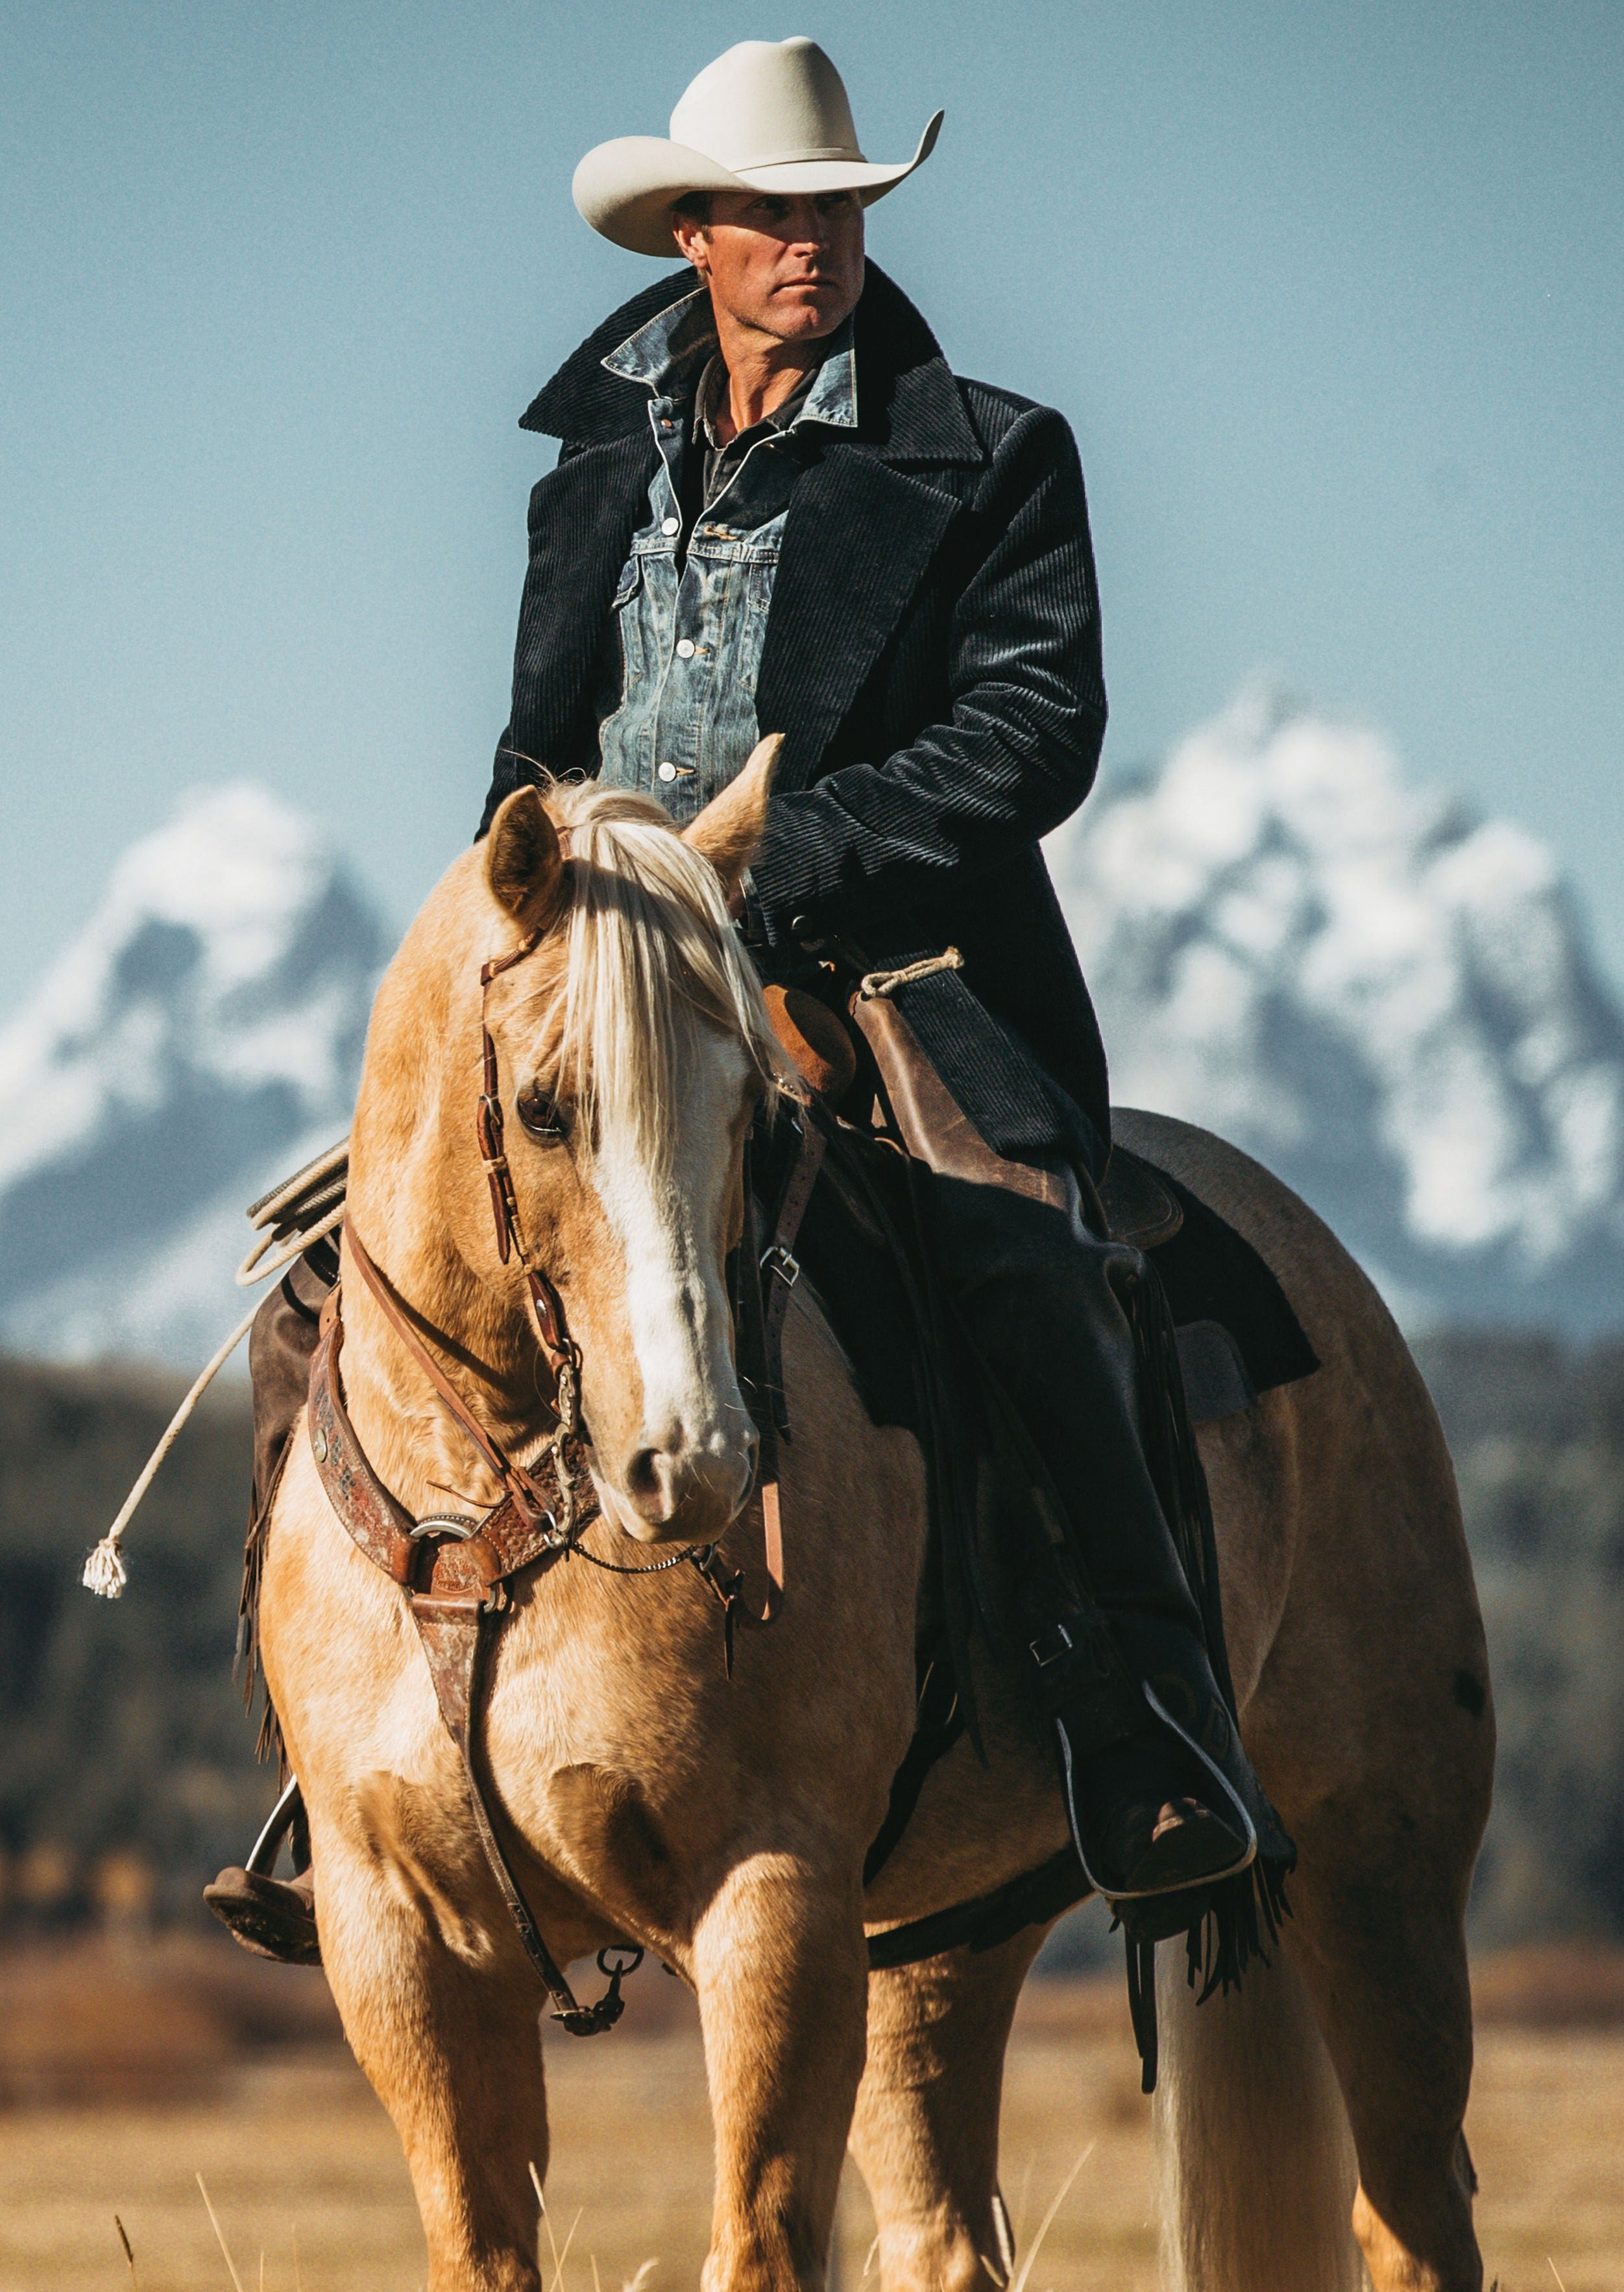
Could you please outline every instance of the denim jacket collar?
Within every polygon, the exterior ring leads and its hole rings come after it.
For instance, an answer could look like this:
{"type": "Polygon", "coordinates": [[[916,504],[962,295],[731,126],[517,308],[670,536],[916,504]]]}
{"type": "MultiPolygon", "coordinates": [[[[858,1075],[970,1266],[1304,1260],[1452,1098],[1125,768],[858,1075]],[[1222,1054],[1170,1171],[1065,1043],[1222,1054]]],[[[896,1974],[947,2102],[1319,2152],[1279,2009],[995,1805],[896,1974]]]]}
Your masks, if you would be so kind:
{"type": "MultiPolygon", "coordinates": [[[[969,417],[960,389],[922,316],[872,259],[854,323],[854,367],[859,359],[864,373],[861,406],[854,396],[845,439],[888,462],[908,465],[984,464],[988,452],[969,417]]],[[[656,281],[603,322],[566,361],[521,416],[521,427],[562,438],[572,449],[635,437],[647,438],[648,379],[635,379],[614,362],[618,353],[642,341],[655,320],[675,311],[709,302],[686,267],[656,281]]],[[[694,338],[677,346],[704,362],[700,334],[712,335],[708,308],[703,308],[694,338]]]]}
{"type": "MultiPolygon", "coordinates": [[[[691,399],[719,343],[708,292],[703,286],[653,316],[600,360],[609,373],[648,387],[656,403],[691,399]]],[[[854,430],[857,424],[856,375],[852,323],[848,319],[837,333],[819,367],[808,397],[788,427],[814,422],[854,430]]]]}

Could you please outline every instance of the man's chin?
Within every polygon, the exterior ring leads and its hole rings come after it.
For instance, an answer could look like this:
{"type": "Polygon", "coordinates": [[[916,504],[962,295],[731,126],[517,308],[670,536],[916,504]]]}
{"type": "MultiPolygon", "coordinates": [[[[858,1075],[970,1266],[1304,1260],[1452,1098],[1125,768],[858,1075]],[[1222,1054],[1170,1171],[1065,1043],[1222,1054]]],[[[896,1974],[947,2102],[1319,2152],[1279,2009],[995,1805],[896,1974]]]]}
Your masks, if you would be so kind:
{"type": "Polygon", "coordinates": [[[815,340],[832,332],[842,323],[846,313],[838,292],[810,293],[804,289],[779,298],[776,313],[776,329],[785,341],[815,340]]]}

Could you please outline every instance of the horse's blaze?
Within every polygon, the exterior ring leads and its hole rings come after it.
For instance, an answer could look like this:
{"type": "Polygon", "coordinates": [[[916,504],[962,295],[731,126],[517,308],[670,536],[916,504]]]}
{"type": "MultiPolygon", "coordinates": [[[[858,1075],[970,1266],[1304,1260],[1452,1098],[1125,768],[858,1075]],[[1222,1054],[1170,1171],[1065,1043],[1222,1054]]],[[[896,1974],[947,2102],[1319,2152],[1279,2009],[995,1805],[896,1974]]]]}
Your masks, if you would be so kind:
{"type": "Polygon", "coordinates": [[[753,1467],[754,1432],[733,1367],[730,1306],[722,1278],[735,1178],[731,1157],[716,1154],[717,1137],[729,1134],[741,1118],[750,1078],[744,1054],[718,1029],[700,1032],[682,1078],[681,1105],[674,1110],[670,1167],[651,1174],[630,1140],[604,1139],[593,1158],[591,1182],[619,1251],[632,1361],[618,1363],[619,1403],[612,1424],[592,1417],[599,1473],[610,1485],[621,1524],[633,1536],[703,1539],[721,1533],[744,1500],[753,1467]]]}

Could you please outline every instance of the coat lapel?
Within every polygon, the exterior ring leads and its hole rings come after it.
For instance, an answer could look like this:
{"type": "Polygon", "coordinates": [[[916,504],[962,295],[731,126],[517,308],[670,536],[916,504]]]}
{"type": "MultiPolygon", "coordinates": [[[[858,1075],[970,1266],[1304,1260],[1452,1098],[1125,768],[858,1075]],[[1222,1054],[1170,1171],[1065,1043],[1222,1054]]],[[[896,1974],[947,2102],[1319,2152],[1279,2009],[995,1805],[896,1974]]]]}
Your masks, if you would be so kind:
{"type": "Polygon", "coordinates": [[[805,787],[924,576],[959,505],[953,495],[892,468],[862,450],[834,446],[801,474],[795,488],[775,582],[756,692],[756,715],[761,733],[782,731],[786,735],[776,781],[784,790],[805,787]]]}
{"type": "Polygon", "coordinates": [[[959,507],[953,489],[914,472],[978,465],[986,458],[939,346],[922,317],[884,272],[870,262],[855,328],[860,431],[852,443],[831,443],[798,480],[786,523],[757,687],[756,714],[760,730],[786,734],[776,783],[786,790],[806,786],[923,579],[959,507]]]}

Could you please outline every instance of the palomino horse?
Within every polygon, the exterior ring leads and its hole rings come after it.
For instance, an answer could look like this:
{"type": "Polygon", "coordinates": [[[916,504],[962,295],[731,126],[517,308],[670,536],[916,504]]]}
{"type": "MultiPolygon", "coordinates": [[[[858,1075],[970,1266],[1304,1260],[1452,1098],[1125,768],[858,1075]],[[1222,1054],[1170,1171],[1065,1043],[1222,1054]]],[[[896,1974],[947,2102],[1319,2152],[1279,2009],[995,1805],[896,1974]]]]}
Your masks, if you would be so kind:
{"type": "MultiPolygon", "coordinates": [[[[912,1436],[868,1421],[842,1354],[802,1285],[784,1338],[793,1437],[780,1459],[789,1591],[771,1633],[744,1632],[728,1682],[712,1592],[685,1566],[638,1581],[555,1558],[522,1576],[489,1666],[482,1735],[486,1782],[534,1914],[559,1962],[629,1939],[656,1953],[697,1992],[716,2126],[717,2186],[706,2288],[820,2285],[848,2141],[873,2194],[885,2292],[961,2292],[1010,2266],[996,2169],[1001,2061],[1017,1996],[1042,1933],[870,1976],[864,1933],[983,1894],[1065,1846],[1060,1793],[1011,1679],[978,1678],[986,1763],[963,1739],[931,1774],[904,1842],[865,1900],[861,1870],[913,1724],[915,1603],[927,1535],[923,1465],[912,1436]]],[[[1376,1294],[1327,1231],[1282,1184],[1220,1142],[1174,1121],[1124,1115],[1123,1136],[1214,1204],[1275,1270],[1324,1366],[1201,1435],[1216,1512],[1231,1655],[1247,1748],[1301,1850],[1282,1958],[1199,2009],[1168,1968],[1160,2117],[1170,2273],[1202,2292],[1325,2292],[1359,2280],[1355,2234],[1377,2292],[1475,2292],[1481,2281],[1462,2126],[1472,2056],[1463,1907],[1488,1803],[1493,1738],[1483,1642],[1447,1454],[1418,1374],[1376,1294]]],[[[537,947],[489,989],[516,1190],[532,1253],[555,1280],[582,1353],[602,1557],[722,1536],[747,1495],[754,1438],[736,1378],[723,1263],[738,1231],[741,1147],[757,1104],[783,1080],[760,997],[729,928],[727,905],[762,828],[771,757],[762,755],[680,837],[653,803],[592,787],[515,794],[486,843],[453,864],[404,941],[377,997],[353,1134],[348,1216],[472,1410],[523,1461],[548,1431],[520,1267],[499,1262],[470,1120],[479,1070],[480,965],[540,928],[537,947]]],[[[548,2155],[538,1988],[479,1850],[464,1778],[400,1593],[345,1535],[300,1433],[269,1527],[261,1619],[267,1674],[311,1820],[321,1949],[348,2037],[402,2135],[439,2290],[536,2288],[531,2164],[548,2155]]],[[[378,1473],[415,1518],[502,1493],[346,1259],[342,1368],[353,1427],[378,1473]]],[[[752,1508],[728,1546],[759,1586],[762,1550],[752,1508]]]]}

